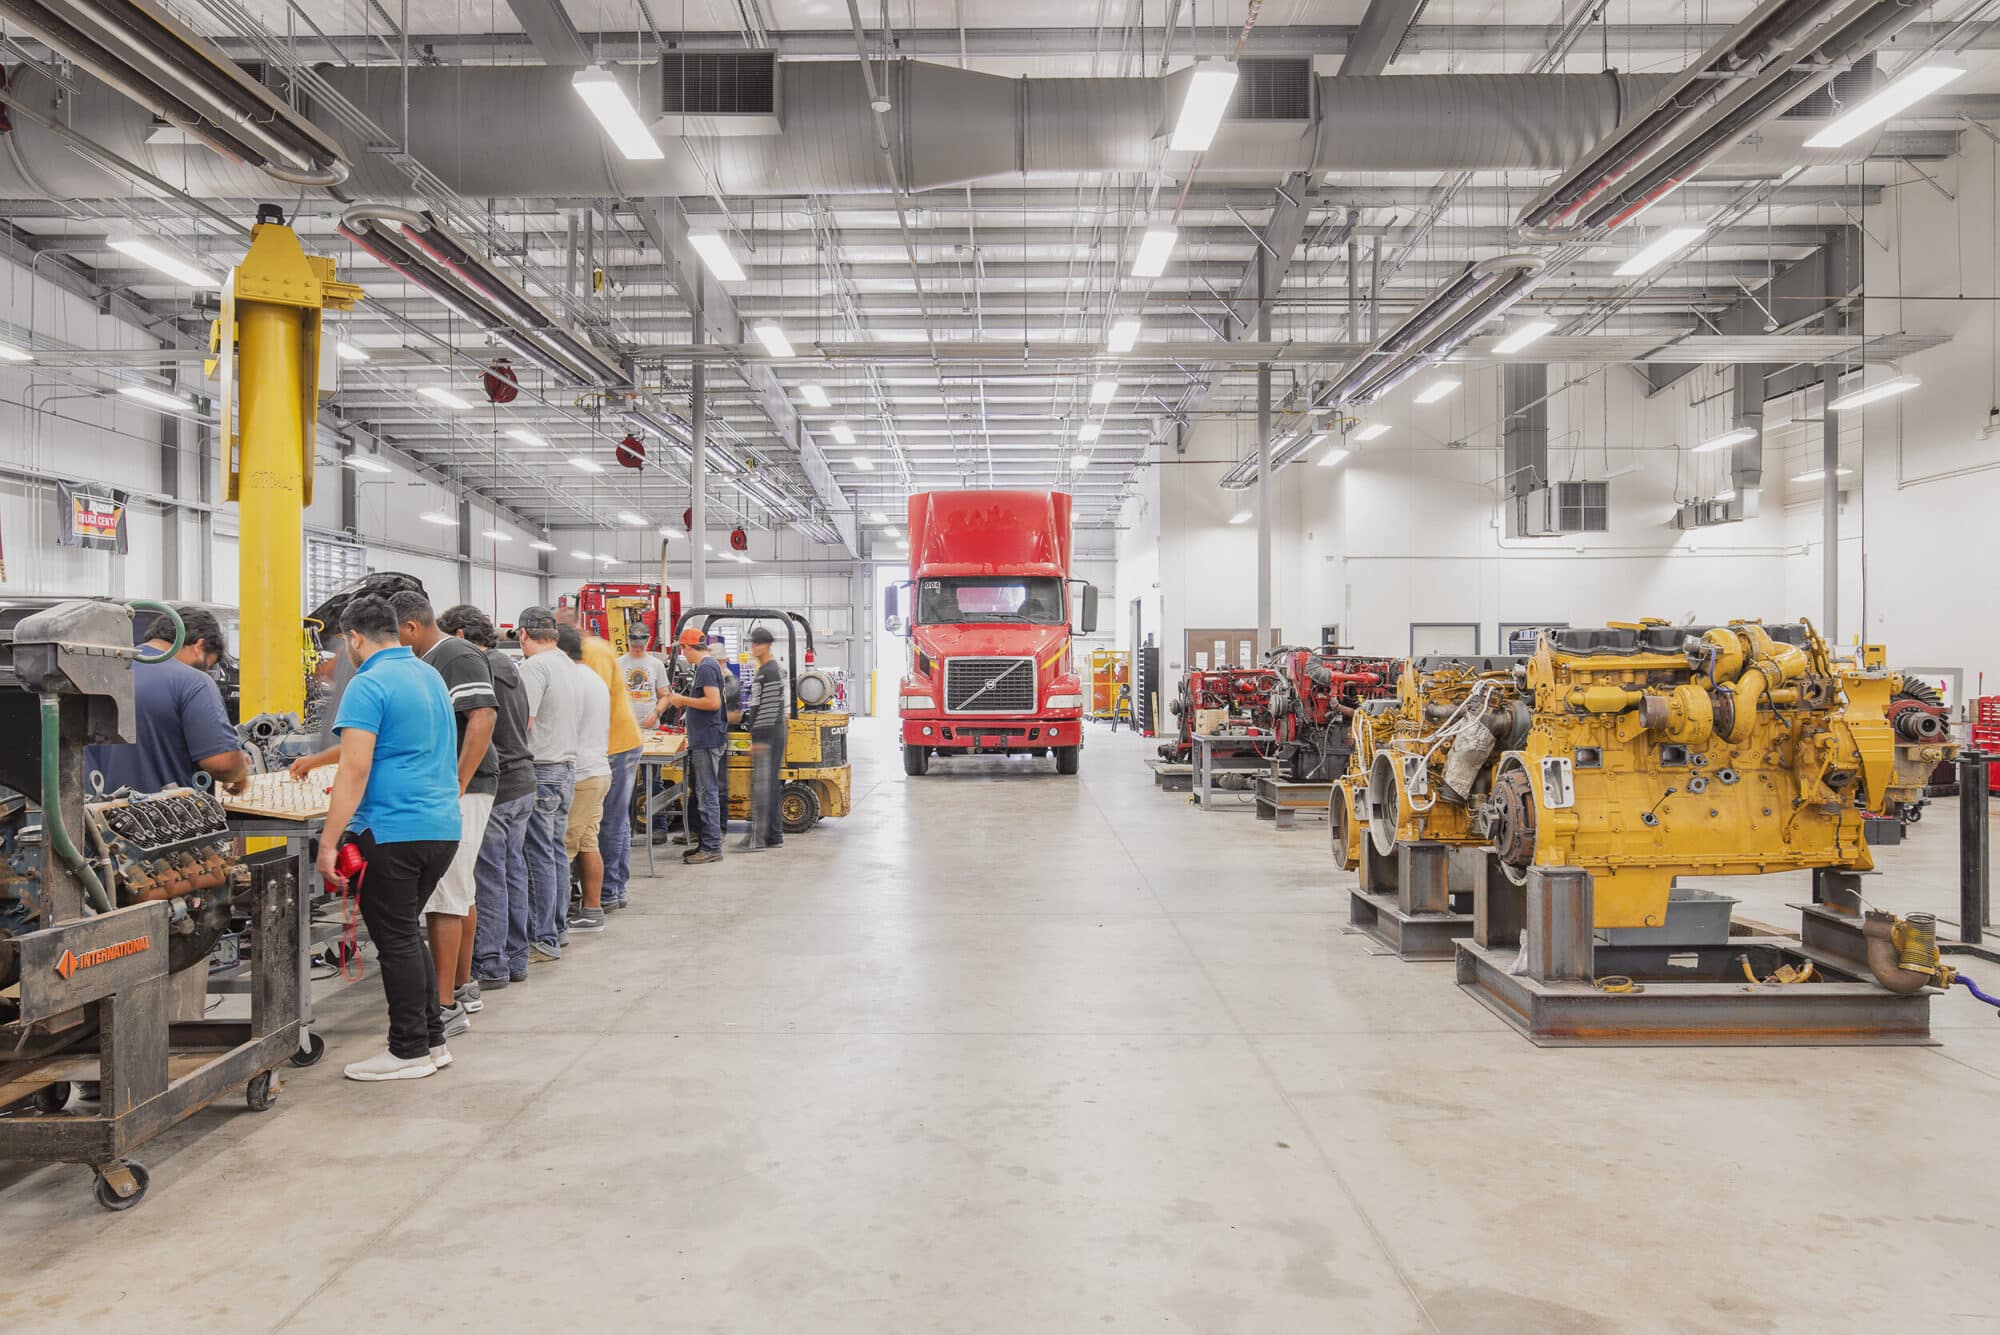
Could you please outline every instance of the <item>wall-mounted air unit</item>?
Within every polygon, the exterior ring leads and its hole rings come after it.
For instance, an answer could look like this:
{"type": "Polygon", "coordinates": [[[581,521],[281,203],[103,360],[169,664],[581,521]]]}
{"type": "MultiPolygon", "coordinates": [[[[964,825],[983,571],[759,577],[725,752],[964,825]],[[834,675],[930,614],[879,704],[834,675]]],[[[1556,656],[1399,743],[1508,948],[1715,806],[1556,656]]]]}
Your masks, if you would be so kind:
{"type": "Polygon", "coordinates": [[[659,66],[661,116],[653,127],[656,133],[678,136],[737,136],[774,135],[781,132],[781,73],[775,51],[749,51],[667,52],[659,66]]]}
{"type": "Polygon", "coordinates": [[[1577,533],[1604,532],[1608,530],[1608,481],[1562,481],[1546,486],[1533,488],[1506,502],[1507,537],[1548,537],[1577,533]]]}

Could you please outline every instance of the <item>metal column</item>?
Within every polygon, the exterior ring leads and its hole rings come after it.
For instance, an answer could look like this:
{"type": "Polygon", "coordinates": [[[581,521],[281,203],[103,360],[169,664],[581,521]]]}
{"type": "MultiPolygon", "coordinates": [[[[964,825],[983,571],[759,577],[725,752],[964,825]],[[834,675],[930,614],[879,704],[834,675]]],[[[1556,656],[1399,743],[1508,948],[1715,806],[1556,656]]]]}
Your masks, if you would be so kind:
{"type": "MultiPolygon", "coordinates": [[[[161,509],[161,596],[171,602],[185,597],[182,581],[182,517],[179,457],[182,418],[178,413],[162,413],[160,417],[160,488],[170,502],[161,509]]],[[[178,374],[170,374],[168,380],[170,390],[178,390],[178,374]]]]}
{"type": "Polygon", "coordinates": [[[1828,644],[1838,644],[1839,568],[1839,480],[1838,476],[1839,440],[1837,417],[1831,405],[1838,394],[1839,368],[1827,365],[1823,370],[1822,434],[1823,580],[1822,632],[1828,644]]]}
{"type": "MultiPolygon", "coordinates": [[[[1271,367],[1269,362],[1259,363],[1257,375],[1258,415],[1257,423],[1259,464],[1257,488],[1257,626],[1259,655],[1272,648],[1272,517],[1271,512],[1272,432],[1271,367]]],[[[1258,252],[1258,336],[1261,343],[1268,345],[1271,337],[1271,303],[1268,283],[1270,268],[1269,251],[1260,248],[1258,252]]]]}
{"type": "Polygon", "coordinates": [[[456,508],[457,525],[456,529],[459,576],[459,603],[464,604],[473,603],[473,556],[471,522],[472,512],[469,499],[460,496],[456,508]]]}
{"type": "MultiPolygon", "coordinates": [[[[692,451],[690,464],[689,593],[689,606],[708,606],[705,588],[705,490],[707,415],[705,362],[698,357],[693,363],[691,395],[692,451]]],[[[693,339],[696,344],[702,342],[703,330],[698,305],[693,324],[693,339]]]]}
{"type": "Polygon", "coordinates": [[[1958,756],[1960,836],[1960,911],[1959,940],[1973,944],[1981,943],[1989,909],[1990,857],[1989,757],[1971,749],[1958,756]]]}

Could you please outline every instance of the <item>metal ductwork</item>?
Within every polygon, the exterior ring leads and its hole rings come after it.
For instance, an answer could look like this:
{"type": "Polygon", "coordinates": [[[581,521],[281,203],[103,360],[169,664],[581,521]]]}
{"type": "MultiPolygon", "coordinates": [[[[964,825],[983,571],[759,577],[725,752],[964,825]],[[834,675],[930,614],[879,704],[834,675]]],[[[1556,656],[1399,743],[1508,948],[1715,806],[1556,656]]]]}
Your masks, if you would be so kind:
{"type": "MultiPolygon", "coordinates": [[[[347,178],[349,157],[329,136],[256,81],[250,72],[152,0],[0,0],[0,15],[124,96],[117,106],[132,135],[151,146],[159,139],[191,140],[222,156],[231,166],[250,169],[250,180],[268,188],[267,176],[298,185],[332,187],[347,178]]],[[[53,101],[36,97],[48,84],[40,76],[22,81],[43,89],[11,94],[10,98],[53,116],[53,101]]],[[[31,139],[56,132],[31,123],[8,135],[13,140],[25,129],[31,139]]],[[[94,166],[87,175],[101,184],[119,179],[94,166]]],[[[50,197],[67,197],[57,182],[49,182],[50,197]]],[[[15,163],[25,176],[29,164],[15,163]]]]}
{"type": "MultiPolygon", "coordinates": [[[[703,171],[686,152],[671,151],[658,161],[629,162],[615,153],[570,85],[573,70],[549,66],[323,67],[317,76],[379,127],[409,126],[408,152],[464,197],[629,197],[878,192],[892,188],[855,61],[782,63],[782,131],[702,141],[703,171]]],[[[1227,120],[1202,168],[1206,180],[1274,182],[1295,171],[1556,170],[1578,159],[1667,86],[1666,76],[1604,75],[1432,75],[1318,78],[1309,120],[1227,120]]],[[[889,64],[886,86],[897,170],[907,188],[920,191],[1000,179],[1148,170],[1171,125],[1184,77],[1015,79],[904,59],[889,64]]],[[[71,98],[31,66],[16,69],[12,100],[65,121],[103,149],[204,197],[251,198],[268,189],[261,176],[196,146],[158,142],[150,113],[85,76],[71,98]]],[[[35,125],[16,125],[0,158],[0,198],[118,198],[131,184],[35,125]]],[[[409,189],[406,172],[334,111],[302,95],[303,110],[355,166],[342,195],[355,198],[396,196],[409,189]]],[[[1729,156],[1732,171],[1776,175],[1800,162],[1848,162],[1867,155],[1866,142],[1821,152],[1802,149],[1811,121],[1775,125],[1729,156]]],[[[658,70],[642,66],[632,84],[649,120],[662,114],[658,70]]]]}

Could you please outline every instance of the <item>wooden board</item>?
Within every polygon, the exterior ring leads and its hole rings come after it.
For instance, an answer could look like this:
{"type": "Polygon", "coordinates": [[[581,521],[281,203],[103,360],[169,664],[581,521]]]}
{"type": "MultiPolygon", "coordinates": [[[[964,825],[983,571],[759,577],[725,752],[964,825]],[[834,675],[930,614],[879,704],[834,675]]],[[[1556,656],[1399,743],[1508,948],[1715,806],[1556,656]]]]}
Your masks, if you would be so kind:
{"type": "Polygon", "coordinates": [[[656,733],[645,734],[642,743],[642,755],[647,758],[670,758],[680,756],[686,749],[686,738],[684,734],[676,733],[656,733]]]}
{"type": "Polygon", "coordinates": [[[328,812],[331,790],[337,766],[328,765],[315,770],[303,781],[293,781],[286,770],[252,774],[244,794],[231,794],[217,789],[224,809],[229,813],[279,820],[306,821],[324,818],[328,812]]]}

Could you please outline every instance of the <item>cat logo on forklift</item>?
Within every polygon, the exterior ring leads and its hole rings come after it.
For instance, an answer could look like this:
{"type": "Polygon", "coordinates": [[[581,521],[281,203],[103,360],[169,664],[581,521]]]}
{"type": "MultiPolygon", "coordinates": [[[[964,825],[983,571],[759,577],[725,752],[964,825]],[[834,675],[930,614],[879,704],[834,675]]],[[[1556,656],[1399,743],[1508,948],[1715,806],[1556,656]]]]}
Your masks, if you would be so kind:
{"type": "Polygon", "coordinates": [[[103,964],[113,960],[147,951],[150,947],[150,937],[138,937],[88,951],[80,956],[67,949],[54,966],[59,975],[66,980],[79,970],[103,964]]]}

